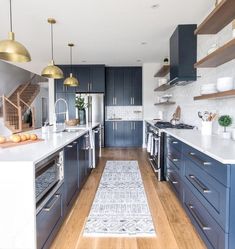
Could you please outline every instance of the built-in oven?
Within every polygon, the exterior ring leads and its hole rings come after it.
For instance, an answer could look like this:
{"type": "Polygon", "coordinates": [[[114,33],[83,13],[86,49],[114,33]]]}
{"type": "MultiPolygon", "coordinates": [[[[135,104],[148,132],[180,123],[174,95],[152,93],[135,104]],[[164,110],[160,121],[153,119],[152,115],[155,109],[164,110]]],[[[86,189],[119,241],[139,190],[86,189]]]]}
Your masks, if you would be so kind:
{"type": "Polygon", "coordinates": [[[35,186],[36,204],[37,206],[44,200],[50,197],[51,192],[53,192],[57,185],[62,181],[63,181],[64,176],[63,169],[63,151],[58,151],[35,165],[35,186]]]}
{"type": "Polygon", "coordinates": [[[164,175],[164,133],[161,132],[161,130],[148,124],[146,127],[146,141],[147,145],[148,157],[150,164],[159,181],[165,180],[164,175]]]}

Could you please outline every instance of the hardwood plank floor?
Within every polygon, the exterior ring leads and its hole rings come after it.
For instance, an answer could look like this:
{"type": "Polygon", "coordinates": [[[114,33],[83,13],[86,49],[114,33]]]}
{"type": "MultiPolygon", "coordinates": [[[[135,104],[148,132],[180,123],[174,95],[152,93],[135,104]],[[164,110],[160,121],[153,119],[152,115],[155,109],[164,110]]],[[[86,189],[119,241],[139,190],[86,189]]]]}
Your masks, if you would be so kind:
{"type": "Polygon", "coordinates": [[[197,234],[180,204],[169,186],[167,182],[158,182],[150,167],[144,150],[140,149],[102,149],[102,157],[97,168],[93,170],[68,216],[52,245],[50,249],[205,249],[206,247],[197,234]],[[105,164],[107,160],[138,160],[150,209],[157,235],[155,238],[93,238],[83,237],[83,229],[97,189],[105,164]]]}

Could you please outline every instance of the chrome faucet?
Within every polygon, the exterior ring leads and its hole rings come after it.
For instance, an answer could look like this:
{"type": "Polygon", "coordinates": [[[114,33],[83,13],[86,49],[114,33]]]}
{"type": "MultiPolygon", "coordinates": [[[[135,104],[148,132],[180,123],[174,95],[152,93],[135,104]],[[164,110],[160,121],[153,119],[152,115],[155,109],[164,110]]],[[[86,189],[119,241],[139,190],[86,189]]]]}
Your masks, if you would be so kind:
{"type": "Polygon", "coordinates": [[[69,119],[68,105],[65,99],[61,98],[60,98],[58,99],[57,99],[54,105],[54,111],[53,126],[53,131],[55,131],[56,133],[57,129],[57,115],[63,115],[61,114],[65,115],[65,120],[68,121],[69,119]],[[64,102],[66,107],[66,111],[64,112],[60,112],[56,113],[56,107],[58,103],[59,102],[61,101],[64,102]]]}

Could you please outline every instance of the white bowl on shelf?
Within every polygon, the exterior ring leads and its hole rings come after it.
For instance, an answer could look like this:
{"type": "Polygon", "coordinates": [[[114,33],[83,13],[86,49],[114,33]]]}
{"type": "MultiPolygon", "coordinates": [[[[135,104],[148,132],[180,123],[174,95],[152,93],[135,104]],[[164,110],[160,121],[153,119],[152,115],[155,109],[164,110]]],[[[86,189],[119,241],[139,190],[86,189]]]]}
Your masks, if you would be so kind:
{"type": "Polygon", "coordinates": [[[232,79],[232,77],[220,77],[222,78],[218,78],[216,86],[217,90],[220,92],[228,91],[234,89],[233,77],[232,79]]]}

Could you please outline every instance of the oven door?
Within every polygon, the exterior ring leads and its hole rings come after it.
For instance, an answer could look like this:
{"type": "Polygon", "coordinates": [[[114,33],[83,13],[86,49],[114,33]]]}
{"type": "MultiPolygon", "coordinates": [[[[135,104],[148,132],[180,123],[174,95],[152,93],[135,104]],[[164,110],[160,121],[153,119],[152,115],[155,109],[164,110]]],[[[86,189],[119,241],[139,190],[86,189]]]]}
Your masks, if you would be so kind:
{"type": "Polygon", "coordinates": [[[36,168],[35,183],[36,199],[36,203],[37,203],[44,198],[47,193],[60,181],[60,169],[59,156],[54,156],[54,157],[48,160],[49,161],[44,161],[40,166],[36,168]]]}
{"type": "Polygon", "coordinates": [[[152,145],[151,152],[149,156],[149,160],[153,169],[154,172],[157,173],[158,173],[160,166],[159,168],[159,163],[160,147],[160,139],[157,134],[153,134],[152,141],[152,145]]]}

